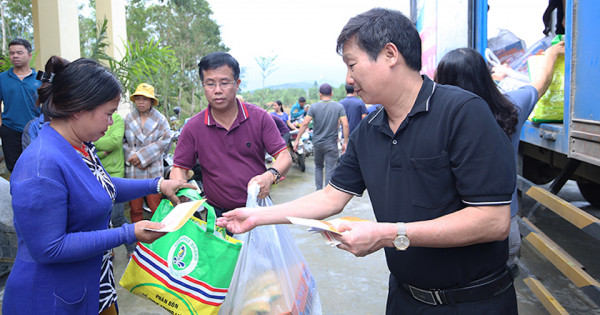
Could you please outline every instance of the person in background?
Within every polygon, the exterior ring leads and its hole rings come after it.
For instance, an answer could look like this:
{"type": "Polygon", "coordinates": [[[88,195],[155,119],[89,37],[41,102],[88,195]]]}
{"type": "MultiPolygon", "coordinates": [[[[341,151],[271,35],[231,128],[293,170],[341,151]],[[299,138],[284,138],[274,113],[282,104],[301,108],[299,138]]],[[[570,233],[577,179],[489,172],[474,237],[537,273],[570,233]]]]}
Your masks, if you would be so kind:
{"type": "Polygon", "coordinates": [[[44,124],[45,123],[50,121],[49,117],[44,112],[44,107],[40,106],[41,108],[41,115],[31,120],[25,125],[23,130],[21,142],[22,146],[22,151],[38,136],[39,132],[44,124]]]}
{"type": "Polygon", "coordinates": [[[16,164],[10,180],[14,221],[18,244],[17,255],[5,287],[2,314],[100,314],[116,314],[116,295],[110,260],[104,259],[114,247],[138,241],[151,243],[166,233],[147,230],[163,228],[159,222],[142,221],[135,224],[125,224],[118,228],[108,229],[113,203],[126,201],[156,192],[163,192],[172,202],[177,203],[176,191],[182,187],[193,188],[184,181],[164,180],[160,177],[142,180],[135,180],[111,177],[102,166],[93,143],[102,137],[113,122],[112,115],[118,107],[121,93],[120,83],[107,69],[90,59],[78,59],[71,63],[55,55],[47,61],[38,100],[45,105],[51,121],[43,126],[37,139],[26,148],[16,164]],[[100,287],[106,285],[111,287],[101,298],[100,287]]]}
{"type": "Polygon", "coordinates": [[[368,114],[372,113],[372,112],[380,109],[383,107],[379,104],[374,104],[369,106],[368,105],[367,110],[368,114]]]}
{"type": "MultiPolygon", "coordinates": [[[[125,128],[123,118],[116,112],[112,114],[113,124],[109,127],[104,136],[94,143],[97,150],[100,161],[105,169],[111,177],[117,177],[121,178],[125,177],[125,168],[123,146],[123,141],[125,128]]],[[[114,203],[111,215],[111,222],[113,226],[118,228],[124,224],[129,223],[124,214],[124,203],[114,203]]],[[[135,243],[125,243],[128,257],[130,258],[135,248],[135,243]]]]}
{"type": "Polygon", "coordinates": [[[254,181],[260,186],[259,198],[264,198],[269,194],[271,185],[278,182],[291,166],[291,157],[271,116],[264,110],[254,105],[241,102],[235,97],[241,83],[239,62],[226,52],[216,52],[204,56],[198,64],[200,78],[209,107],[193,117],[183,128],[175,150],[173,168],[171,172],[172,178],[186,180],[187,171],[193,168],[198,162],[202,170],[204,191],[209,202],[215,209],[218,215],[231,209],[245,205],[247,198],[247,186],[254,181]],[[265,152],[275,158],[272,166],[267,169],[265,165],[265,152]]]}
{"type": "Polygon", "coordinates": [[[300,118],[305,116],[306,113],[305,109],[306,99],[303,97],[299,97],[298,101],[291,107],[290,114],[290,120],[294,121],[300,118]]]}
{"type": "Polygon", "coordinates": [[[515,186],[515,165],[508,139],[481,98],[457,87],[440,85],[421,75],[421,43],[419,34],[411,20],[398,11],[376,8],[349,19],[338,38],[337,48],[348,68],[346,83],[351,84],[366,103],[382,104],[383,109],[375,112],[355,130],[328,186],[321,190],[287,203],[256,209],[235,209],[218,219],[218,224],[235,233],[247,231],[259,225],[289,223],[288,216],[321,219],[340,213],[353,196],[360,196],[367,188],[377,221],[349,221],[336,226],[343,233],[334,237],[341,242],[337,247],[363,257],[384,248],[390,275],[386,314],[518,314],[516,296],[513,284],[514,270],[505,265],[508,252],[507,240],[510,224],[510,199],[515,186]]]}
{"type": "MultiPolygon", "coordinates": [[[[169,123],[165,116],[153,107],[158,104],[158,100],[155,96],[154,87],[146,83],[140,83],[129,99],[135,103],[135,108],[125,116],[125,129],[124,154],[126,161],[125,174],[126,178],[134,178],[138,179],[153,178],[162,175],[164,171],[163,156],[170,144],[171,140],[169,123]]],[[[153,193],[129,202],[130,208],[130,217],[132,222],[137,222],[143,220],[143,211],[144,199],[153,214],[160,202],[161,194],[153,193]]]]}
{"type": "Polygon", "coordinates": [[[349,133],[351,134],[358,125],[362,119],[368,114],[365,104],[362,100],[356,97],[356,94],[352,85],[346,84],[345,89],[348,95],[338,103],[342,104],[346,112],[347,117],[349,126],[349,133]]]}
{"type": "MultiPolygon", "coordinates": [[[[499,125],[510,138],[516,164],[518,157],[518,152],[521,130],[538,100],[547,90],[552,81],[554,64],[558,55],[565,52],[564,42],[560,42],[548,48],[545,53],[544,69],[539,76],[533,78],[531,85],[526,85],[516,90],[502,94],[493,80],[484,58],[475,50],[468,48],[463,48],[452,50],[443,57],[438,66],[435,73],[435,79],[437,83],[457,86],[478,95],[485,100],[499,125]]],[[[509,238],[509,247],[508,264],[513,263],[519,252],[521,240],[517,219],[517,215],[519,208],[519,202],[516,187],[512,195],[511,208],[511,224],[509,238]]]]}
{"type": "Polygon", "coordinates": [[[27,40],[18,38],[13,40],[9,44],[9,57],[13,67],[6,71],[0,74],[0,102],[4,103],[0,124],[0,137],[2,141],[2,149],[4,154],[6,166],[9,172],[13,171],[14,166],[22,151],[22,135],[25,125],[31,120],[40,115],[40,108],[36,106],[37,94],[37,90],[42,83],[36,79],[37,73],[35,69],[28,67],[32,56],[32,46],[27,40]]]}
{"type": "Polygon", "coordinates": [[[274,113],[271,113],[271,116],[273,119],[281,136],[284,140],[286,144],[287,144],[290,138],[290,129],[280,117],[274,113]]]}
{"type": "Polygon", "coordinates": [[[274,115],[280,118],[286,125],[289,129],[290,130],[295,130],[297,129],[291,122],[287,113],[285,113],[282,102],[279,99],[272,103],[274,111],[271,115],[274,115]]]}
{"type": "Polygon", "coordinates": [[[296,139],[293,146],[295,151],[298,147],[302,134],[306,131],[311,121],[314,119],[313,134],[315,177],[316,190],[323,189],[323,171],[325,168],[325,186],[329,183],[335,167],[339,159],[338,142],[338,126],[341,125],[343,130],[342,154],[345,152],[349,134],[348,127],[348,120],[343,106],[336,102],[332,101],[332,89],[329,84],[325,83],[320,86],[319,90],[320,102],[311,105],[301,125],[296,139]]]}

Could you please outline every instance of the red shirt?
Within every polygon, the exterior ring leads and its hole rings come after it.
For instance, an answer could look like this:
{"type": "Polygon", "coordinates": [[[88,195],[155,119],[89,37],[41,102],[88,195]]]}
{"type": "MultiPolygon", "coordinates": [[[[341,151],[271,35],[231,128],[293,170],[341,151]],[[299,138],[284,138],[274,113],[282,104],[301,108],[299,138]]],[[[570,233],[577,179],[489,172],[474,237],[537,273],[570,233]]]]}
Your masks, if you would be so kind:
{"type": "Polygon", "coordinates": [[[210,111],[210,106],[190,119],[181,132],[174,156],[174,165],[184,169],[190,169],[195,165],[197,160],[202,169],[204,190],[209,202],[213,205],[226,209],[232,209],[245,206],[247,195],[247,185],[250,179],[266,171],[265,160],[265,151],[274,156],[286,149],[286,145],[280,135],[275,123],[268,113],[255,105],[238,102],[239,108],[238,115],[228,131],[214,120],[210,111]]]}

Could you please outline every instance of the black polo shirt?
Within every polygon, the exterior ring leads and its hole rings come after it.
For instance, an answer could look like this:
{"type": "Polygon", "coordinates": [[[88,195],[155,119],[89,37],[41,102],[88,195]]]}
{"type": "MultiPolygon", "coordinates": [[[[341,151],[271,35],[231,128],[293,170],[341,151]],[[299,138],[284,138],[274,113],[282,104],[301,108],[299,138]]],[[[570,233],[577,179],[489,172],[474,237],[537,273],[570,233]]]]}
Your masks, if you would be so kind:
{"type": "MultiPolygon", "coordinates": [[[[389,126],[387,115],[384,109],[377,110],[365,118],[351,136],[346,152],[341,158],[330,183],[339,190],[357,195],[368,189],[377,222],[413,222],[433,219],[462,209],[469,205],[506,205],[510,203],[516,177],[513,152],[509,139],[498,125],[485,101],[473,94],[452,86],[437,85],[424,75],[424,81],[412,110],[394,134],[389,126]]],[[[508,252],[506,240],[456,248],[436,248],[410,247],[405,251],[397,251],[393,248],[385,248],[388,267],[398,281],[422,288],[441,289],[464,285],[500,269],[506,263],[508,252]]]]}

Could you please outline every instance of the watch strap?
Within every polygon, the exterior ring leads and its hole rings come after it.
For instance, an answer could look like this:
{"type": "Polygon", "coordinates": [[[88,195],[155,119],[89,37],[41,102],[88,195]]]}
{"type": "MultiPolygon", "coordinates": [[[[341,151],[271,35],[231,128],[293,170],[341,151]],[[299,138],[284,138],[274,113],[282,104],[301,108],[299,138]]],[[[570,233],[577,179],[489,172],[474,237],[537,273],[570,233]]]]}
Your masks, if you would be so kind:
{"type": "Polygon", "coordinates": [[[273,167],[270,167],[266,170],[268,171],[275,175],[275,180],[274,178],[273,184],[274,184],[278,183],[281,178],[281,175],[279,171],[273,167]]]}
{"type": "Polygon", "coordinates": [[[405,236],[406,234],[406,227],[404,222],[398,222],[397,225],[397,236],[405,236]]]}

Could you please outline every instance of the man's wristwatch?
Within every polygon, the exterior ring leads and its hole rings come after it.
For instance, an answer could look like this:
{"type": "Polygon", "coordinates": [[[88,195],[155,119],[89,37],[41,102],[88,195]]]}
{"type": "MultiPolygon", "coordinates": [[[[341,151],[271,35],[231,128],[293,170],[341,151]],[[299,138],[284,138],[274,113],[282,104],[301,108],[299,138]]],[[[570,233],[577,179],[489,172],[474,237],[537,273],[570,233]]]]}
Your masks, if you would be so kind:
{"type": "Polygon", "coordinates": [[[406,230],[405,223],[401,222],[397,223],[398,228],[397,235],[393,242],[395,247],[396,247],[396,250],[400,250],[402,251],[406,250],[409,246],[410,245],[410,241],[406,234],[406,230]]]}
{"type": "Polygon", "coordinates": [[[271,167],[266,170],[270,172],[275,176],[273,183],[274,184],[275,184],[279,182],[281,178],[281,176],[280,172],[276,169],[272,167],[271,167]]]}

